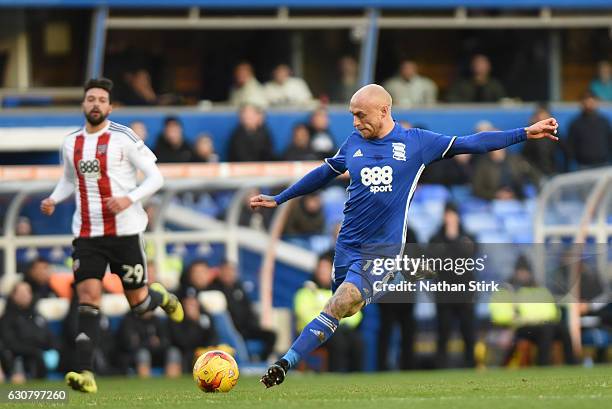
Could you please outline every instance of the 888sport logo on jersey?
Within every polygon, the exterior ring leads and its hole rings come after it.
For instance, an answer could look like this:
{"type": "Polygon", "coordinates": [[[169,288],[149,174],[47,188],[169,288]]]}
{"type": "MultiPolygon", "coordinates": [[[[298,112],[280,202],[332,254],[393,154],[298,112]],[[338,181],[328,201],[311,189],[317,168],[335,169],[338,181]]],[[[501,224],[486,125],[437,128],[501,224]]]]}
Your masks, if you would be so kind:
{"type": "Polygon", "coordinates": [[[370,192],[374,193],[385,192],[392,192],[393,168],[389,165],[381,167],[376,166],[374,167],[366,167],[362,168],[360,173],[362,185],[370,188],[370,192]]]}
{"type": "Polygon", "coordinates": [[[90,178],[100,178],[100,163],[97,158],[92,160],[82,160],[78,161],[78,169],[79,173],[85,177],[90,178]]]}

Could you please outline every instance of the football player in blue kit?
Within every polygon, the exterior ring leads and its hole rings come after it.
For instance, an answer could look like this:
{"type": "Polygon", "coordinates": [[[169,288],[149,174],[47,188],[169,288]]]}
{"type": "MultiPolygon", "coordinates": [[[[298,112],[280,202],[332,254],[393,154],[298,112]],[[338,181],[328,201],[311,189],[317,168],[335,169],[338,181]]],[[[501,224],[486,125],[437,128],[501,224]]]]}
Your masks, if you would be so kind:
{"type": "Polygon", "coordinates": [[[259,195],[250,199],[251,208],[273,208],[293,198],[307,194],[324,186],[336,177],[348,171],[350,176],[349,195],[344,208],[344,218],[336,245],[332,282],[333,295],[320,314],[307,325],[286,354],[266,371],[261,381],[267,388],[282,383],[288,370],[296,366],[300,360],[332,336],[342,318],[352,316],[372,299],[372,287],[365,274],[368,253],[387,253],[390,244],[396,254],[403,254],[406,240],[408,209],[419,178],[426,166],[435,161],[466,153],[483,153],[503,148],[530,139],[546,138],[556,140],[557,122],[553,117],[526,127],[505,131],[483,132],[467,136],[448,136],[419,129],[405,129],[393,120],[391,112],[392,100],[388,92],[380,85],[370,84],[358,90],[351,99],[350,108],[355,129],[333,157],[325,159],[325,163],[276,196],[259,195]]]}

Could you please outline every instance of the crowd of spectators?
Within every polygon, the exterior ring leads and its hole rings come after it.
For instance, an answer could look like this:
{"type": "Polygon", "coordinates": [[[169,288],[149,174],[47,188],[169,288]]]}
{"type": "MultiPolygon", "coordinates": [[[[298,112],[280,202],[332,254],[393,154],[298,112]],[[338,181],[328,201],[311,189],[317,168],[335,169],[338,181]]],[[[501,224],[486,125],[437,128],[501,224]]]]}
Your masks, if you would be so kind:
{"type": "MultiPolygon", "coordinates": [[[[213,315],[203,306],[198,298],[203,291],[220,291],[226,299],[229,323],[245,341],[256,340],[263,346],[250,359],[266,361],[272,353],[276,340],[275,332],[260,327],[256,311],[240,279],[235,265],[227,261],[213,268],[204,260],[197,259],[185,267],[176,291],[184,307],[185,319],[180,323],[175,323],[151,312],[141,317],[129,310],[112,328],[110,318],[104,315],[100,322],[101,340],[94,355],[95,370],[102,375],[135,374],[141,377],[150,377],[155,367],[162,368],[166,376],[173,377],[190,372],[195,358],[204,351],[211,348],[221,348],[234,352],[228,345],[219,343],[221,337],[213,315]]],[[[27,378],[45,378],[50,371],[69,371],[75,368],[74,344],[77,336],[77,300],[72,290],[72,295],[58,288],[52,289],[49,261],[39,258],[29,264],[23,278],[15,283],[7,299],[3,314],[0,314],[0,372],[12,382],[21,383],[27,378]],[[70,307],[59,328],[52,329],[48,321],[39,313],[38,304],[46,299],[56,299],[70,297],[70,307]]],[[[148,268],[149,280],[156,281],[155,265],[149,262],[148,268]]]]}
{"type": "MultiPolygon", "coordinates": [[[[229,103],[239,110],[239,121],[228,137],[227,150],[220,153],[216,151],[214,135],[205,132],[193,137],[186,137],[180,119],[176,117],[167,117],[155,145],[155,151],[160,163],[201,162],[217,162],[223,157],[232,162],[287,160],[320,160],[333,155],[338,147],[338,139],[331,133],[326,101],[346,103],[359,86],[358,63],[351,56],[344,56],[338,62],[338,77],[330,87],[329,95],[319,101],[315,100],[306,82],[301,78],[294,76],[288,64],[279,64],[272,71],[271,80],[263,84],[258,81],[250,62],[241,62],[234,68],[234,82],[229,94],[229,103]],[[310,111],[307,121],[294,124],[289,143],[280,154],[266,120],[266,109],[280,107],[293,107],[310,111]]],[[[610,63],[603,61],[598,66],[598,74],[581,100],[581,112],[573,120],[559,142],[547,141],[539,143],[526,141],[520,155],[507,152],[493,152],[483,158],[475,158],[468,155],[458,155],[451,160],[433,164],[426,170],[422,182],[449,185],[468,184],[472,179],[476,195],[483,198],[522,198],[521,186],[527,184],[534,185],[558,173],[608,164],[612,159],[612,132],[608,119],[598,111],[599,101],[610,101],[612,84],[610,63]]],[[[490,61],[484,54],[476,54],[471,60],[469,77],[455,80],[441,99],[435,82],[419,73],[418,63],[412,60],[401,60],[397,73],[383,83],[393,98],[394,107],[403,108],[430,106],[441,100],[452,102],[498,102],[506,96],[504,86],[493,75],[490,61]]],[[[530,124],[552,115],[547,105],[541,104],[535,108],[530,124]]],[[[137,134],[146,140],[147,131],[142,121],[131,124],[137,134]]],[[[495,125],[486,120],[475,125],[475,131],[496,130],[495,125]]]]}
{"type": "MultiPolygon", "coordinates": [[[[247,61],[239,62],[233,69],[232,82],[228,90],[226,103],[236,108],[246,105],[253,105],[261,109],[274,108],[292,108],[311,109],[321,102],[328,102],[346,104],[360,85],[359,63],[353,56],[345,55],[338,59],[337,68],[329,83],[315,95],[306,80],[294,74],[292,67],[285,63],[276,64],[269,73],[269,81],[260,81],[257,77],[253,65],[247,61]]],[[[458,69],[448,83],[442,86],[421,72],[418,61],[408,58],[400,60],[395,74],[380,81],[393,97],[395,106],[407,108],[414,107],[429,107],[439,102],[460,103],[497,103],[512,97],[507,88],[495,75],[495,70],[488,56],[484,54],[473,54],[465,76],[458,69]]],[[[137,66],[123,72],[116,78],[117,88],[115,99],[119,104],[135,106],[167,105],[181,103],[181,97],[170,94],[157,95],[150,75],[146,68],[137,66]]],[[[604,60],[597,64],[597,71],[588,88],[594,96],[602,101],[612,102],[612,65],[604,60]]]]}

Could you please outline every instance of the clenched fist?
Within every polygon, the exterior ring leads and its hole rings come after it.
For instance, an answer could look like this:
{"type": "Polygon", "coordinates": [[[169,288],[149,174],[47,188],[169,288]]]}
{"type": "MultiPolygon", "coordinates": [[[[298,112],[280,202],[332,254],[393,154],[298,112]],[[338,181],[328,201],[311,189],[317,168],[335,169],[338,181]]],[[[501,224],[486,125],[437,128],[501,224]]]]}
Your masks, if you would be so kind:
{"type": "Polygon", "coordinates": [[[104,199],[103,205],[109,209],[112,213],[117,214],[126,209],[132,205],[132,200],[126,196],[121,197],[113,197],[104,199]]]}
{"type": "Polygon", "coordinates": [[[525,128],[527,135],[527,139],[536,139],[547,138],[556,141],[559,139],[556,135],[558,127],[558,124],[555,118],[549,118],[538,122],[526,128],[525,128]]]}
{"type": "Polygon", "coordinates": [[[274,208],[278,206],[277,202],[274,200],[273,196],[265,195],[261,194],[251,198],[249,203],[252,210],[256,210],[259,208],[274,208]]]}
{"type": "Polygon", "coordinates": [[[54,213],[55,209],[56,203],[53,199],[49,198],[45,199],[41,201],[40,209],[42,213],[48,216],[50,216],[54,213]]]}

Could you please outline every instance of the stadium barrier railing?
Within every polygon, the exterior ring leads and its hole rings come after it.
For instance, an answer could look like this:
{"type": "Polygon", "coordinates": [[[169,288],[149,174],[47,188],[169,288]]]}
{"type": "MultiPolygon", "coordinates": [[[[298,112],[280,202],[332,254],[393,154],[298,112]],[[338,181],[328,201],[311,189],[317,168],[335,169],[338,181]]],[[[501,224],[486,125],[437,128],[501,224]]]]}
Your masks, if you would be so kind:
{"type": "MultiPolygon", "coordinates": [[[[576,246],[572,251],[581,253],[587,241],[603,246],[606,250],[596,252],[596,267],[605,292],[599,298],[610,301],[610,292],[609,283],[612,276],[612,265],[610,261],[610,248],[612,237],[612,166],[608,167],[579,171],[557,176],[546,183],[538,199],[534,220],[534,237],[536,243],[560,242],[564,239],[576,246]],[[575,217],[551,223],[546,214],[560,203],[564,197],[571,203],[575,203],[575,217]]],[[[578,354],[581,350],[581,320],[578,300],[580,300],[580,263],[574,262],[570,267],[569,282],[573,284],[567,302],[569,314],[568,324],[574,348],[578,354]]],[[[535,250],[541,252],[536,258],[535,272],[540,282],[544,281],[546,273],[545,257],[541,253],[545,251],[545,246],[537,246],[535,250]]]]}

